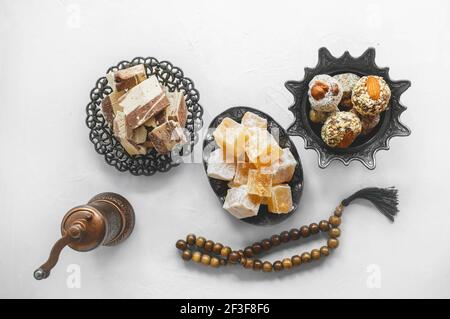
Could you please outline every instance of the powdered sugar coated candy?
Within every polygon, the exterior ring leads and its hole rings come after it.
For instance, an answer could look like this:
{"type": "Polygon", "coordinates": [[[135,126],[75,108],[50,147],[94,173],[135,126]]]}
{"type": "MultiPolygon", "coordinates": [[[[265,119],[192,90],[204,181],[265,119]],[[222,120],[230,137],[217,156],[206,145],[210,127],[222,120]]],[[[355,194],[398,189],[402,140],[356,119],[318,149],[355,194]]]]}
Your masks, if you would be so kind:
{"type": "Polygon", "coordinates": [[[234,178],[236,171],[236,163],[227,163],[224,158],[223,150],[219,148],[212,152],[209,157],[208,162],[207,175],[212,178],[225,181],[230,181],[234,178]]]}
{"type": "Polygon", "coordinates": [[[257,215],[260,207],[260,199],[256,196],[252,196],[248,191],[248,187],[245,185],[238,187],[234,188],[230,188],[227,193],[223,207],[226,210],[234,216],[240,219],[255,216],[257,215]]]}
{"type": "Polygon", "coordinates": [[[240,123],[246,127],[258,127],[263,129],[267,129],[267,119],[265,119],[252,112],[246,112],[243,117],[240,123]]]}
{"type": "Polygon", "coordinates": [[[317,111],[324,112],[332,112],[338,110],[338,106],[341,100],[343,95],[343,91],[341,85],[337,80],[332,77],[328,75],[322,74],[324,75],[317,75],[310,81],[308,94],[310,103],[312,108],[317,111]]]}

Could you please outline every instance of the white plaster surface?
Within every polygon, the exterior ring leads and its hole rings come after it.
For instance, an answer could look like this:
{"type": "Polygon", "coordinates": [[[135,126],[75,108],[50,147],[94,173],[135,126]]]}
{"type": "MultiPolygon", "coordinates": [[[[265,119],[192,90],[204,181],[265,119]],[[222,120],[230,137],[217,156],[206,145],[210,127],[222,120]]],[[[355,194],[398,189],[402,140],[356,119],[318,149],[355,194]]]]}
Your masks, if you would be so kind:
{"type": "MultiPolygon", "coordinates": [[[[43,298],[171,298],[313,298],[450,297],[450,232],[446,229],[449,216],[449,125],[448,74],[450,70],[450,4],[447,0],[411,1],[322,1],[319,7],[315,1],[203,1],[33,0],[22,1],[0,0],[0,227],[0,297],[43,298]],[[270,114],[286,128],[294,117],[287,109],[294,100],[284,87],[284,81],[303,79],[303,67],[316,65],[318,48],[327,46],[335,56],[348,50],[356,57],[369,47],[376,47],[378,65],[391,67],[392,79],[411,79],[412,86],[401,99],[408,108],[401,120],[413,130],[409,138],[393,138],[390,151],[377,153],[377,170],[369,171],[357,162],[347,167],[335,162],[325,170],[318,169],[316,152],[304,149],[301,138],[293,137],[303,163],[306,183],[300,207],[295,215],[280,225],[264,228],[248,225],[235,219],[222,210],[210,187],[200,164],[189,164],[153,177],[135,177],[108,166],[90,143],[85,122],[85,106],[89,99],[89,91],[110,65],[137,56],[152,56],[178,64],[201,92],[201,103],[205,109],[205,126],[217,114],[231,106],[244,105],[255,107],[270,114]],[[277,232],[320,220],[328,216],[339,200],[364,186],[397,186],[400,191],[400,213],[394,225],[364,202],[353,205],[345,214],[340,248],[322,264],[289,273],[265,275],[246,271],[238,267],[216,270],[183,262],[174,246],[176,240],[192,232],[237,248],[277,232]],[[38,282],[32,278],[33,270],[47,258],[51,246],[58,237],[60,220],[66,211],[102,191],[115,191],[127,197],[133,203],[137,216],[137,225],[130,239],[116,248],[103,247],[88,254],[66,249],[49,279],[38,282]],[[73,279],[74,271],[80,270],[80,288],[73,279]]],[[[293,255],[323,243],[312,242],[269,255],[272,260],[293,255]]]]}

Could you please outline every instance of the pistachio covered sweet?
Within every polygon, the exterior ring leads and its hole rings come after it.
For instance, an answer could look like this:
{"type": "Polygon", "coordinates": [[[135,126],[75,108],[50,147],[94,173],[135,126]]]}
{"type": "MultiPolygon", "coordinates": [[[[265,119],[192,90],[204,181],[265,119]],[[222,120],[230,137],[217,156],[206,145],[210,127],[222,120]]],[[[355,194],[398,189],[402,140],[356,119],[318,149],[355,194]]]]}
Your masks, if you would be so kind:
{"type": "Polygon", "coordinates": [[[317,111],[313,109],[311,109],[309,113],[309,117],[312,123],[319,124],[323,124],[329,116],[330,116],[336,112],[325,112],[317,111]]]}
{"type": "Polygon", "coordinates": [[[354,113],[356,115],[360,118],[362,127],[361,132],[361,136],[365,136],[371,133],[375,127],[379,124],[380,120],[380,115],[370,116],[365,116],[361,115],[354,109],[353,108],[350,112],[354,113]]]}
{"type": "Polygon", "coordinates": [[[328,118],[324,124],[321,131],[321,136],[324,142],[329,146],[335,148],[346,148],[350,146],[356,138],[361,132],[362,127],[361,122],[358,116],[351,112],[338,112],[328,118]]]}
{"type": "Polygon", "coordinates": [[[334,76],[334,80],[335,79],[340,83],[342,88],[343,94],[339,107],[340,109],[344,111],[348,111],[352,109],[353,108],[353,104],[351,98],[353,89],[357,82],[360,80],[360,76],[357,75],[352,73],[346,73],[342,74],[339,74],[334,76]]]}

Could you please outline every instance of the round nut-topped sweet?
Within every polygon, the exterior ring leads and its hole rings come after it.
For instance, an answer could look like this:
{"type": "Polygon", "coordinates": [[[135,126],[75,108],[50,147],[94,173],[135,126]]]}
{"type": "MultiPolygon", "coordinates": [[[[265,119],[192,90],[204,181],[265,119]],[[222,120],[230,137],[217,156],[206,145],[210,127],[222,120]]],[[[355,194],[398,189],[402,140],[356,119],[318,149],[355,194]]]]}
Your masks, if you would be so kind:
{"type": "Polygon", "coordinates": [[[365,116],[361,115],[354,109],[352,109],[351,112],[358,116],[360,118],[362,127],[361,132],[361,136],[365,136],[371,133],[376,126],[377,126],[380,121],[380,116],[379,114],[374,116],[365,116]]]}
{"type": "Polygon", "coordinates": [[[317,111],[313,109],[311,109],[309,113],[309,117],[312,123],[319,124],[323,124],[329,116],[335,113],[336,112],[325,112],[317,111]]]}
{"type": "Polygon", "coordinates": [[[358,116],[351,112],[338,112],[328,118],[324,124],[321,131],[321,135],[324,142],[329,146],[335,148],[346,148],[350,146],[356,138],[361,132],[362,127],[361,122],[358,116]]]}
{"type": "Polygon", "coordinates": [[[352,92],[352,102],[355,109],[358,113],[364,116],[376,116],[385,110],[388,106],[391,95],[391,90],[383,78],[378,76],[367,76],[360,79],[356,84],[352,92]]]}
{"type": "Polygon", "coordinates": [[[334,76],[334,80],[335,79],[340,83],[342,88],[343,94],[341,101],[339,105],[339,108],[344,111],[348,111],[352,109],[353,108],[353,104],[351,98],[353,89],[356,84],[360,79],[361,77],[355,74],[351,73],[345,73],[343,74],[339,74],[334,76]]]}
{"type": "Polygon", "coordinates": [[[337,80],[332,77],[328,75],[318,75],[313,78],[309,84],[309,89],[308,93],[311,106],[314,110],[322,112],[332,112],[338,110],[338,105],[342,98],[342,88],[340,84],[337,80]]]}

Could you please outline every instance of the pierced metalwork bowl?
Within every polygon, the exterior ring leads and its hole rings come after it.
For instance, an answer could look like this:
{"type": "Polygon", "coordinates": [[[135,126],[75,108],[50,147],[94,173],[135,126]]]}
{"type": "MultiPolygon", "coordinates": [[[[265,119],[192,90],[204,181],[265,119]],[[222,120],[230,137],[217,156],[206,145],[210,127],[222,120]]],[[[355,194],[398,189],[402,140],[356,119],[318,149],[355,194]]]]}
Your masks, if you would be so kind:
{"type": "Polygon", "coordinates": [[[284,85],[294,96],[294,104],[289,109],[294,115],[295,121],[288,129],[288,134],[295,136],[300,136],[305,140],[305,149],[314,149],[318,155],[318,163],[320,168],[326,168],[332,161],[337,160],[347,166],[352,161],[359,161],[369,169],[376,168],[375,155],[379,150],[389,150],[389,139],[395,136],[410,136],[411,130],[400,122],[400,116],[407,108],[400,103],[400,97],[411,85],[411,81],[392,81],[389,75],[389,68],[379,68],[375,62],[375,48],[370,48],[358,58],[354,58],[347,51],[339,58],[334,57],[326,48],[320,48],[319,53],[319,60],[316,68],[305,68],[305,78],[301,81],[289,81],[284,85]],[[309,112],[311,107],[308,98],[308,85],[314,76],[321,74],[327,74],[332,76],[342,73],[354,73],[361,76],[370,75],[375,75],[383,77],[391,89],[392,95],[388,109],[382,113],[380,123],[369,135],[357,138],[353,144],[347,149],[337,149],[329,147],[321,140],[320,125],[314,124],[309,120],[309,112]]]}
{"type": "MultiPolygon", "coordinates": [[[[302,194],[304,181],[303,172],[301,161],[296,148],[289,136],[282,126],[275,121],[272,117],[261,111],[248,107],[241,106],[228,109],[213,119],[210,125],[206,136],[203,143],[203,163],[206,174],[207,171],[209,154],[218,147],[212,134],[214,130],[222,121],[226,116],[240,123],[243,116],[248,110],[268,120],[268,130],[273,133],[278,132],[279,144],[282,148],[289,148],[291,152],[298,164],[295,170],[293,178],[289,183],[292,193],[293,209],[287,214],[275,214],[269,213],[266,205],[261,205],[257,216],[246,218],[241,220],[247,223],[263,226],[268,226],[278,224],[294,214],[298,207],[300,199],[302,194]]],[[[227,182],[208,177],[210,185],[221,203],[223,204],[229,188],[227,182]]],[[[228,215],[232,215],[227,212],[228,215]]]]}
{"type": "Polygon", "coordinates": [[[107,163],[122,172],[127,171],[134,175],[142,175],[149,176],[159,172],[167,172],[173,167],[178,166],[182,161],[182,156],[189,155],[192,151],[194,146],[199,140],[198,132],[203,125],[203,109],[199,102],[199,92],[195,89],[193,81],[185,76],[182,70],[171,63],[167,61],[159,61],[152,57],[137,57],[129,61],[121,61],[115,66],[110,67],[106,73],[130,67],[139,64],[144,64],[148,75],[156,75],[160,83],[168,87],[172,90],[177,89],[184,92],[187,108],[187,118],[186,129],[188,133],[188,145],[176,149],[171,153],[163,155],[159,154],[153,149],[149,150],[146,155],[131,156],[124,149],[120,143],[115,139],[109,126],[101,112],[101,102],[103,98],[112,92],[112,88],[108,86],[106,77],[104,76],[98,79],[95,86],[90,93],[90,101],[86,108],[87,117],[86,124],[90,130],[89,137],[95,148],[98,153],[104,156],[107,163]]]}

